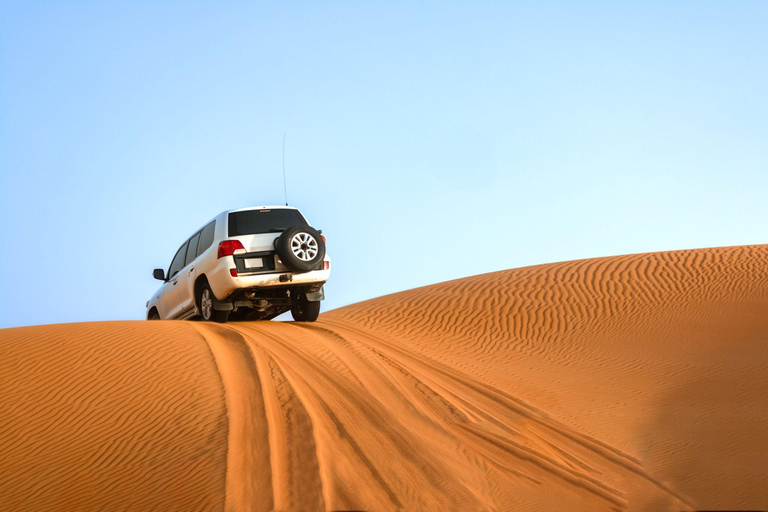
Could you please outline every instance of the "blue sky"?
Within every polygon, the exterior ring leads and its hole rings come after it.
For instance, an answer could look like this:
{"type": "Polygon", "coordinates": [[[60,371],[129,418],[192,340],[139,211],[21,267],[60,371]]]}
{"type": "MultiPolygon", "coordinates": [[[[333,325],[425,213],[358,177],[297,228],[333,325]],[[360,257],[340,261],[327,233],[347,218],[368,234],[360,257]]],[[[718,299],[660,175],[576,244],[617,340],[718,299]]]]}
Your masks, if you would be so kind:
{"type": "Polygon", "coordinates": [[[485,272],[555,261],[639,252],[766,242],[768,227],[768,5],[764,2],[427,2],[226,3],[222,2],[3,2],[0,9],[0,327],[62,322],[144,318],[144,303],[160,284],[151,277],[152,268],[168,265],[178,245],[222,209],[282,202],[281,139],[287,132],[286,163],[289,200],[326,234],[334,266],[324,310],[396,291],[485,272]]]}

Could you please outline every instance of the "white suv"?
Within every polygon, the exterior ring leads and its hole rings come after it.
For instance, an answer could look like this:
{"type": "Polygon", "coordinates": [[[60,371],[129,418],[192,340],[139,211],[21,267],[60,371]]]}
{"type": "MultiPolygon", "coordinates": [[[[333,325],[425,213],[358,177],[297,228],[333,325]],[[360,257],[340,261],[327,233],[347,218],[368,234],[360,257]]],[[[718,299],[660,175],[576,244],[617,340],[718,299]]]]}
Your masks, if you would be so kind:
{"type": "Polygon", "coordinates": [[[319,315],[320,301],[324,299],[323,285],[329,279],[331,262],[325,251],[325,237],[309,225],[303,215],[296,208],[279,206],[264,206],[222,212],[183,243],[172,260],[167,274],[161,269],[154,269],[153,277],[165,282],[147,303],[147,319],[185,319],[199,315],[205,320],[225,322],[229,319],[270,319],[290,310],[296,321],[315,321],[319,315]]]}

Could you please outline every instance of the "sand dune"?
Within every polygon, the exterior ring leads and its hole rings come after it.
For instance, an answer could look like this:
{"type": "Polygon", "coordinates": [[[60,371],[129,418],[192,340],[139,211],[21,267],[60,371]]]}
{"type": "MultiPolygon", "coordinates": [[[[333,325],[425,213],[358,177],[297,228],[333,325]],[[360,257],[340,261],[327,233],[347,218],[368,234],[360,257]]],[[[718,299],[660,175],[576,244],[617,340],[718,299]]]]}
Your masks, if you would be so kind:
{"type": "Polygon", "coordinates": [[[323,314],[317,323],[108,322],[0,330],[0,510],[150,509],[173,510],[670,510],[705,508],[768,508],[768,245],[621,256],[537,266],[477,276],[382,297],[323,314]]]}

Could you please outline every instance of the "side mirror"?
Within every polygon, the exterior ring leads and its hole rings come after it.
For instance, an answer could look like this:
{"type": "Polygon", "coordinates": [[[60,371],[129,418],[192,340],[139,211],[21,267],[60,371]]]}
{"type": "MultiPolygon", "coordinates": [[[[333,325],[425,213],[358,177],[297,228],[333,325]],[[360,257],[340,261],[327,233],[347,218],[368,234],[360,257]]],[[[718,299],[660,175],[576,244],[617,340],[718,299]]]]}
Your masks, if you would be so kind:
{"type": "Polygon", "coordinates": [[[165,274],[163,269],[153,269],[153,277],[158,280],[165,281],[165,274]]]}

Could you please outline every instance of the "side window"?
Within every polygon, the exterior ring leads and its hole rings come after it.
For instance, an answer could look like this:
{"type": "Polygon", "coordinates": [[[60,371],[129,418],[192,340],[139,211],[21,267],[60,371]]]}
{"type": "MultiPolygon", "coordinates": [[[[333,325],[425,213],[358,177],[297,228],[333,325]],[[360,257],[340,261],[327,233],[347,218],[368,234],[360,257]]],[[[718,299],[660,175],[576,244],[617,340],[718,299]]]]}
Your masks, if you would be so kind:
{"type": "Polygon", "coordinates": [[[189,245],[186,254],[185,265],[187,265],[195,259],[198,246],[198,242],[200,238],[200,233],[195,234],[189,241],[189,245]]]}
{"type": "Polygon", "coordinates": [[[215,220],[204,227],[202,230],[198,247],[197,252],[198,256],[212,245],[214,237],[215,220]]]}
{"type": "Polygon", "coordinates": [[[177,252],[173,260],[169,269],[169,275],[168,279],[172,278],[183,268],[185,255],[188,244],[186,241],[180,248],[177,252]]]}

